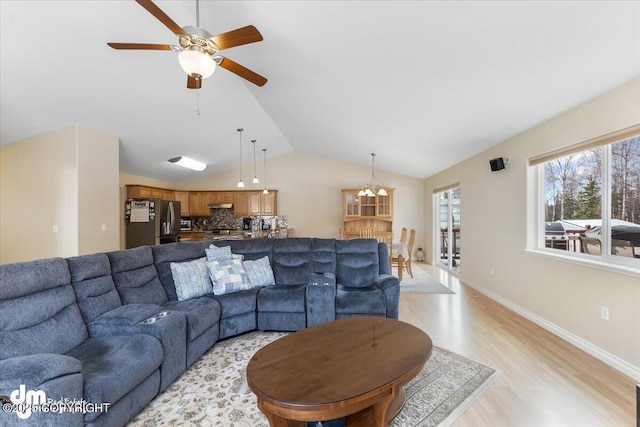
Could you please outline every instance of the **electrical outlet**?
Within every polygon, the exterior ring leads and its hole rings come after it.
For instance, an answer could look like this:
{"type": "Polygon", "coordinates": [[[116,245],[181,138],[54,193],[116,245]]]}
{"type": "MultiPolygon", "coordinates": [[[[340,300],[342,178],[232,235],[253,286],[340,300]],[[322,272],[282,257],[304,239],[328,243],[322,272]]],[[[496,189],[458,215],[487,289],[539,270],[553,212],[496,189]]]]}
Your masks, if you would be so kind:
{"type": "Polygon", "coordinates": [[[107,224],[102,224],[102,228],[101,228],[103,232],[106,231],[107,231],[107,224]]]}
{"type": "Polygon", "coordinates": [[[58,233],[58,225],[53,225],[52,230],[53,233],[58,233]]]}
{"type": "Polygon", "coordinates": [[[490,275],[491,273],[491,275],[495,275],[495,268],[493,267],[491,267],[490,275]]]}
{"type": "Polygon", "coordinates": [[[602,306],[601,307],[601,319],[606,320],[604,321],[609,321],[610,314],[609,309],[608,307],[602,306]]]}

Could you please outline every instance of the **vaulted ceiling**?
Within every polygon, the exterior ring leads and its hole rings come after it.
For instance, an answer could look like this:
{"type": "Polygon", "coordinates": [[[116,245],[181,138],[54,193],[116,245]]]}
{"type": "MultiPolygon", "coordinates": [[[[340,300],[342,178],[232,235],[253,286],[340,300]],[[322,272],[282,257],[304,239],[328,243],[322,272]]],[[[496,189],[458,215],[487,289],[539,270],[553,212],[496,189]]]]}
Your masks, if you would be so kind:
{"type": "MultiPolygon", "coordinates": [[[[243,127],[243,151],[246,161],[252,157],[250,139],[257,139],[257,149],[268,148],[269,157],[294,149],[368,166],[372,150],[378,153],[376,165],[380,169],[420,178],[427,177],[640,75],[640,2],[628,1],[505,2],[390,1],[200,1],[200,25],[214,35],[251,24],[260,30],[265,41],[222,51],[225,56],[270,79],[264,87],[255,86],[220,68],[197,91],[185,89],[186,78],[178,63],[176,53],[168,51],[117,51],[107,46],[107,42],[125,42],[177,44],[176,36],[133,0],[52,1],[4,0],[0,2],[0,124],[0,143],[4,145],[78,122],[121,138],[121,171],[164,180],[178,181],[238,166],[239,127],[243,127]],[[209,165],[204,172],[192,172],[168,163],[167,158],[187,155],[209,165]]],[[[155,3],[180,26],[196,25],[196,1],[159,1],[155,3]]]]}

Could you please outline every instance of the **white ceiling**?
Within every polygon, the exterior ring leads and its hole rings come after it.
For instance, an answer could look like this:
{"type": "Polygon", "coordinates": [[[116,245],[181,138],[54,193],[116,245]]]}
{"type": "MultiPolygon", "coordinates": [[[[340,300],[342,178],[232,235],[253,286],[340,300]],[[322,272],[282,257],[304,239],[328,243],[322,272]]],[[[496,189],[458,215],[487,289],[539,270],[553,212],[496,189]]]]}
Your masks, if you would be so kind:
{"type": "MultiPolygon", "coordinates": [[[[121,138],[121,171],[153,178],[177,181],[234,167],[238,161],[238,127],[243,127],[245,161],[252,161],[251,139],[257,139],[258,151],[266,146],[269,156],[298,150],[369,166],[371,150],[377,152],[376,166],[380,169],[420,178],[427,177],[640,75],[640,1],[509,2],[505,1],[200,1],[200,25],[214,35],[253,23],[261,31],[264,41],[223,51],[224,55],[270,79],[264,87],[257,87],[221,68],[196,91],[185,89],[186,79],[178,64],[176,53],[161,51],[115,51],[106,42],[128,42],[177,44],[176,36],[133,0],[54,1],[0,0],[0,125],[0,144],[7,144],[78,122],[121,138]],[[187,171],[165,160],[179,155],[186,155],[209,164],[203,173],[187,171]],[[196,114],[198,96],[201,114],[196,114]]],[[[155,1],[179,26],[195,25],[195,0],[155,1]]]]}

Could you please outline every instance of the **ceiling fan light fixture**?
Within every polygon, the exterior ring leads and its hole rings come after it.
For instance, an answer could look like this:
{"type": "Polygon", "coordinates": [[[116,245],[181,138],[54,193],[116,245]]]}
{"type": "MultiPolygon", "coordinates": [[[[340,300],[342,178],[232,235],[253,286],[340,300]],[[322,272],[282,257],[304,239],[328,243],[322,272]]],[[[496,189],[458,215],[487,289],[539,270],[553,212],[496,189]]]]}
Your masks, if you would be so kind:
{"type": "Polygon", "coordinates": [[[178,58],[181,68],[189,75],[195,78],[205,79],[211,76],[214,72],[217,65],[212,56],[208,55],[200,50],[197,46],[196,46],[183,50],[178,54],[178,58]]]}
{"type": "Polygon", "coordinates": [[[202,171],[206,168],[206,164],[200,162],[185,156],[180,156],[167,160],[170,162],[192,170],[198,171],[202,171]]]}

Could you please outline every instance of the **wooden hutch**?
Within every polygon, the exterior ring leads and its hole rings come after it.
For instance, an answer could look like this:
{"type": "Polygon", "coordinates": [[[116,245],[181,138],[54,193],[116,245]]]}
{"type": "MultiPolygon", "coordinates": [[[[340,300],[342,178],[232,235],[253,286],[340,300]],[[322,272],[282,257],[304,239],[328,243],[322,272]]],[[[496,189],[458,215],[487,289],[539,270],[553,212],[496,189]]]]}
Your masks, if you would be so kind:
{"type": "Polygon", "coordinates": [[[375,231],[392,232],[393,218],[393,193],[394,189],[386,188],[388,195],[384,196],[376,195],[371,197],[367,196],[358,196],[360,189],[343,189],[343,201],[344,215],[343,238],[348,239],[360,237],[360,229],[364,227],[371,227],[375,231]]]}

